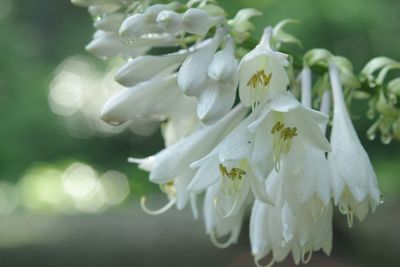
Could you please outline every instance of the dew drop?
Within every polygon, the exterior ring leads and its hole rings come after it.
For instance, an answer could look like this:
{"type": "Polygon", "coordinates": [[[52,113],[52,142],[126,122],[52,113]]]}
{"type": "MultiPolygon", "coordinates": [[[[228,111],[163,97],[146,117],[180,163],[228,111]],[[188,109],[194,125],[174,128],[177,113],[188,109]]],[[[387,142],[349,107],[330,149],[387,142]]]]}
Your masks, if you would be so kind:
{"type": "Polygon", "coordinates": [[[93,16],[93,21],[96,22],[100,21],[102,18],[102,16],[100,15],[97,15],[93,16]]]}
{"type": "Polygon", "coordinates": [[[384,195],[382,194],[380,195],[380,199],[379,203],[382,204],[384,203],[385,199],[384,200],[384,195]]]}
{"type": "Polygon", "coordinates": [[[376,134],[374,133],[367,133],[367,138],[371,141],[375,140],[376,136],[376,134]]]}
{"type": "Polygon", "coordinates": [[[121,122],[117,121],[107,121],[107,123],[113,126],[117,126],[121,125],[121,122]]]}

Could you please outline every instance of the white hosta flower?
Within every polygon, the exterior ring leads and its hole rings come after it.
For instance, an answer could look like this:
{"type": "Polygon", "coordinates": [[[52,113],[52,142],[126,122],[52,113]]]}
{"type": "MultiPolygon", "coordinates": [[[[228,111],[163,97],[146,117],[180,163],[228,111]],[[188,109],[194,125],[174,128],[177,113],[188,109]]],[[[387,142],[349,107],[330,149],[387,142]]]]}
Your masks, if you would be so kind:
{"type": "Polygon", "coordinates": [[[249,162],[252,154],[254,139],[254,135],[246,129],[250,122],[254,120],[255,113],[253,113],[244,120],[212,151],[208,155],[196,162],[192,163],[191,167],[197,169],[196,174],[189,185],[188,190],[196,193],[201,192],[213,184],[218,184],[219,192],[215,201],[215,208],[218,214],[223,217],[228,217],[237,213],[241,208],[249,196],[250,190],[255,197],[267,203],[271,203],[264,184],[264,177],[256,176],[249,162]]]}
{"type": "Polygon", "coordinates": [[[205,196],[203,209],[205,222],[206,232],[210,237],[214,245],[220,248],[225,248],[232,244],[236,243],[238,239],[244,217],[245,205],[234,215],[229,217],[223,217],[215,211],[214,206],[216,197],[218,197],[219,191],[219,184],[215,184],[207,189],[205,196]],[[224,239],[224,242],[219,241],[219,239],[224,239]],[[228,237],[226,240],[226,235],[228,237]]]}
{"type": "Polygon", "coordinates": [[[253,153],[251,157],[251,163],[258,176],[264,177],[270,173],[273,168],[279,172],[281,164],[285,164],[295,173],[300,173],[305,163],[307,149],[312,148],[323,152],[330,151],[330,145],[319,127],[319,124],[326,124],[328,119],[327,116],[319,112],[305,107],[296,100],[293,95],[288,92],[284,92],[276,96],[263,107],[258,118],[254,122],[249,125],[248,129],[255,134],[255,141],[253,153]]]}
{"type": "Polygon", "coordinates": [[[234,79],[237,69],[238,63],[234,55],[234,44],[232,39],[228,39],[227,43],[223,49],[215,54],[211,63],[207,70],[208,78],[208,86],[202,90],[198,99],[197,112],[199,118],[205,123],[210,124],[216,122],[227,113],[229,112],[233,105],[236,97],[236,88],[237,84],[234,79]]]}
{"type": "Polygon", "coordinates": [[[283,261],[291,251],[295,264],[310,262],[313,251],[322,250],[329,256],[332,246],[332,205],[330,204],[326,207],[322,206],[315,198],[309,202],[301,206],[295,214],[288,205],[280,203],[274,206],[268,205],[256,200],[253,206],[250,222],[250,233],[251,249],[255,262],[257,266],[272,266],[274,263],[283,261]],[[266,265],[261,265],[260,261],[271,253],[270,263],[266,265]],[[317,206],[323,207],[318,215],[314,216],[311,211],[317,206]]]}
{"type": "Polygon", "coordinates": [[[179,86],[185,95],[192,96],[199,96],[202,90],[206,86],[208,79],[207,74],[207,70],[221,42],[224,35],[225,35],[225,30],[219,29],[216,33],[212,40],[207,44],[202,47],[187,58],[182,65],[179,71],[178,80],[179,86]]]}
{"type": "Polygon", "coordinates": [[[189,166],[192,162],[204,157],[224,136],[242,120],[247,110],[241,106],[238,106],[217,123],[213,125],[203,127],[189,136],[182,139],[161,151],[155,155],[137,162],[154,161],[154,166],[152,167],[149,179],[153,182],[162,184],[167,182],[176,177],[185,169],[191,169],[189,166]]]}
{"type": "MultiPolygon", "coordinates": [[[[304,150],[302,161],[295,162],[296,165],[303,165],[299,168],[291,168],[292,162],[286,162],[278,173],[274,169],[270,175],[279,176],[282,181],[282,187],[281,202],[288,204],[292,211],[296,212],[298,207],[304,204],[317,196],[321,203],[326,207],[330,205],[331,191],[331,178],[327,159],[323,150],[318,150],[312,147],[308,146],[304,150]]],[[[311,93],[312,83],[311,70],[306,66],[301,73],[301,99],[302,105],[306,108],[311,108],[311,93]]],[[[322,100],[321,105],[321,110],[322,114],[327,114],[329,109],[330,99],[325,96],[322,100]]],[[[327,123],[320,123],[319,125],[324,135],[325,133],[327,123]]]]}
{"type": "Polygon", "coordinates": [[[196,171],[189,167],[190,163],[202,157],[215,146],[216,143],[230,130],[238,124],[246,113],[246,109],[242,107],[237,107],[229,114],[217,123],[211,126],[205,127],[201,129],[189,136],[184,138],[161,151],[155,155],[144,159],[129,158],[130,162],[138,163],[139,167],[150,172],[150,181],[163,185],[173,185],[175,189],[173,197],[169,197],[169,202],[166,207],[154,212],[148,210],[144,205],[145,199],[141,200],[145,211],[156,214],[163,212],[176,204],[178,209],[183,209],[193,193],[187,190],[189,184],[196,171]]]}
{"type": "Polygon", "coordinates": [[[180,6],[179,3],[174,2],[169,4],[157,4],[150,6],[142,13],[134,14],[130,16],[123,21],[119,30],[119,33],[122,39],[128,42],[134,42],[135,40],[143,35],[153,33],[161,33],[162,29],[157,25],[156,20],[159,13],[164,10],[175,10],[180,6]]]}
{"type": "Polygon", "coordinates": [[[328,156],[329,163],[332,172],[333,196],[336,204],[342,213],[347,214],[349,226],[353,224],[353,214],[361,221],[365,218],[370,208],[373,212],[380,203],[380,193],[377,183],[377,179],[369,158],[361,143],[358,138],[355,130],[347,110],[343,95],[338,69],[335,65],[331,64],[329,68],[330,78],[333,92],[334,108],[333,122],[331,136],[331,141],[332,151],[328,156]]]}
{"type": "Polygon", "coordinates": [[[270,42],[272,31],[271,27],[265,29],[264,33],[260,42],[255,48],[243,57],[239,65],[238,75],[239,81],[239,93],[241,101],[247,106],[251,106],[254,108],[259,104],[265,103],[267,99],[270,99],[279,93],[286,91],[289,83],[289,79],[287,74],[285,68],[289,63],[287,59],[287,55],[273,50],[270,45],[270,42]]]}
{"type": "Polygon", "coordinates": [[[159,56],[146,55],[135,58],[129,61],[119,69],[115,76],[115,80],[121,84],[128,87],[133,86],[139,83],[149,80],[158,76],[159,75],[163,76],[165,72],[170,72],[177,68],[185,59],[187,57],[187,53],[181,52],[183,53],[177,53],[159,56]]]}
{"type": "Polygon", "coordinates": [[[166,77],[158,78],[147,81],[130,88],[128,88],[109,99],[103,107],[101,113],[101,118],[105,121],[115,125],[121,124],[135,117],[140,117],[144,118],[162,120],[167,118],[168,111],[172,109],[176,103],[177,99],[181,99],[181,93],[178,88],[176,75],[171,75],[166,77]]]}
{"type": "Polygon", "coordinates": [[[224,18],[222,17],[212,17],[206,12],[200,9],[190,8],[183,14],[182,21],[183,26],[184,30],[189,33],[202,36],[206,35],[210,28],[215,26],[219,26],[223,22],[224,18]]]}

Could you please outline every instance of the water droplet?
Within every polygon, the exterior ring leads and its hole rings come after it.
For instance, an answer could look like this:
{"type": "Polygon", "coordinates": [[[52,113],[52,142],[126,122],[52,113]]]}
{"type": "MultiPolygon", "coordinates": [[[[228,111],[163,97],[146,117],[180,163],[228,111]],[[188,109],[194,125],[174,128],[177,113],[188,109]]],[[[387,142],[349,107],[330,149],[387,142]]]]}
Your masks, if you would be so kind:
{"type": "Polygon", "coordinates": [[[113,126],[117,126],[121,125],[121,122],[117,121],[107,121],[107,123],[113,126]]]}
{"type": "Polygon", "coordinates": [[[367,138],[371,141],[375,140],[376,136],[377,135],[373,132],[371,133],[367,133],[367,138]]]}
{"type": "Polygon", "coordinates": [[[382,193],[380,196],[380,202],[378,203],[383,204],[385,200],[384,197],[384,196],[382,193]]]}
{"type": "Polygon", "coordinates": [[[100,15],[97,15],[93,16],[93,21],[96,22],[100,21],[102,18],[102,16],[100,15]]]}
{"type": "Polygon", "coordinates": [[[384,134],[385,135],[381,135],[381,141],[382,143],[387,145],[388,143],[389,145],[392,140],[392,137],[390,135],[384,134]]]}
{"type": "Polygon", "coordinates": [[[127,44],[132,44],[133,42],[133,40],[132,39],[128,39],[127,42],[127,44]]]}

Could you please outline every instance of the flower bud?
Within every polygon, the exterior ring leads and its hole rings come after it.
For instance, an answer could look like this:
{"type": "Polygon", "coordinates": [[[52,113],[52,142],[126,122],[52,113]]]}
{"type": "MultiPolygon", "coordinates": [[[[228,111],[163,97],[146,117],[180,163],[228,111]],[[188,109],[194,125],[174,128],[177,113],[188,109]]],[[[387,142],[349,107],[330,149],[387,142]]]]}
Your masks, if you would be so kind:
{"type": "Polygon", "coordinates": [[[166,33],[173,34],[177,33],[183,30],[183,26],[182,15],[175,12],[174,11],[164,10],[158,14],[156,21],[157,23],[166,33]]]}
{"type": "Polygon", "coordinates": [[[220,18],[215,18],[211,17],[208,13],[199,9],[191,8],[184,13],[183,18],[183,25],[186,32],[197,35],[204,35],[208,32],[210,28],[219,24],[222,22],[220,18]]]}

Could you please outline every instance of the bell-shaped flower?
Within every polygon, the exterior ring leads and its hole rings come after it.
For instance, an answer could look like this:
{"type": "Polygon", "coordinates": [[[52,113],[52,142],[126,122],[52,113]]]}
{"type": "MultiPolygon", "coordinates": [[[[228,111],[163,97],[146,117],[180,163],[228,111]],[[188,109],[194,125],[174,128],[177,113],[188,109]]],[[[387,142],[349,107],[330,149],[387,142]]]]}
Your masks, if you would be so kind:
{"type": "Polygon", "coordinates": [[[215,184],[208,188],[205,195],[204,202],[203,210],[206,232],[210,237],[214,245],[220,248],[225,248],[232,244],[236,243],[238,239],[244,217],[245,205],[235,214],[229,217],[223,217],[214,209],[215,200],[218,196],[219,192],[219,184],[215,184]],[[226,241],[221,242],[220,239],[224,239],[226,241]]]}
{"type": "Polygon", "coordinates": [[[312,148],[323,152],[330,151],[330,145],[320,128],[318,124],[326,124],[328,119],[326,115],[306,107],[297,101],[292,94],[287,91],[276,96],[263,107],[258,118],[248,126],[248,129],[255,134],[255,141],[253,153],[250,161],[254,170],[258,176],[266,177],[274,167],[279,172],[281,164],[287,163],[293,173],[300,173],[303,168],[306,154],[308,148],[312,148]]]}
{"type": "Polygon", "coordinates": [[[130,162],[138,163],[140,168],[144,169],[150,172],[150,181],[163,185],[173,182],[174,185],[179,191],[174,199],[174,203],[176,202],[178,209],[183,208],[187,202],[191,193],[187,188],[196,171],[189,167],[190,163],[201,158],[205,155],[231,130],[242,120],[247,110],[241,106],[238,106],[217,123],[213,125],[202,128],[190,135],[182,139],[154,155],[144,159],[129,158],[130,162]]]}
{"type": "Polygon", "coordinates": [[[235,81],[235,77],[238,63],[234,55],[234,45],[233,40],[229,38],[224,48],[216,53],[207,71],[208,77],[208,86],[202,90],[198,98],[197,113],[200,120],[207,124],[211,124],[217,121],[230,111],[234,103],[236,96],[236,90],[237,84],[235,81]]]}
{"type": "Polygon", "coordinates": [[[183,15],[182,22],[184,30],[189,33],[202,36],[206,35],[210,28],[215,26],[219,26],[223,22],[224,18],[222,17],[214,17],[210,16],[207,12],[200,9],[194,8],[189,8],[183,15]]]}
{"type": "Polygon", "coordinates": [[[250,222],[250,233],[251,249],[255,262],[257,266],[272,266],[274,263],[283,261],[291,251],[295,263],[308,263],[311,259],[312,253],[321,249],[329,256],[332,246],[332,204],[328,205],[316,218],[310,211],[316,205],[321,205],[316,201],[311,202],[304,205],[294,214],[287,204],[271,206],[256,200],[253,206],[250,222]],[[266,265],[261,265],[260,261],[268,256],[271,252],[270,263],[266,265]]]}
{"type": "Polygon", "coordinates": [[[257,198],[266,203],[271,203],[264,184],[264,177],[256,176],[249,161],[252,155],[254,140],[254,135],[247,128],[250,122],[254,120],[255,113],[252,113],[244,120],[214,149],[205,157],[191,164],[191,167],[197,169],[196,174],[187,189],[195,193],[201,192],[214,184],[218,184],[219,192],[215,200],[215,208],[217,213],[223,217],[228,217],[237,213],[242,207],[248,197],[251,189],[252,194],[257,198]]]}
{"type": "Polygon", "coordinates": [[[281,173],[273,172],[266,180],[268,191],[275,204],[274,206],[268,205],[257,200],[254,203],[250,221],[250,238],[253,256],[257,266],[261,266],[260,261],[271,253],[272,255],[270,264],[264,266],[271,266],[273,263],[283,261],[291,251],[296,265],[300,262],[307,263],[311,258],[313,251],[322,249],[326,254],[330,253],[332,245],[332,205],[330,201],[325,205],[317,195],[313,196],[299,206],[294,211],[285,200],[285,192],[283,191],[289,185],[285,184],[281,173]]]}
{"type": "Polygon", "coordinates": [[[157,25],[156,20],[159,13],[164,10],[176,10],[180,5],[176,2],[168,4],[157,4],[149,6],[143,13],[134,14],[128,17],[123,21],[119,30],[119,33],[122,39],[129,43],[130,42],[134,42],[135,40],[143,35],[151,33],[161,33],[162,29],[157,25]]]}
{"type": "Polygon", "coordinates": [[[158,56],[148,55],[137,57],[129,61],[119,69],[115,76],[115,80],[122,85],[129,87],[156,77],[159,75],[163,76],[165,72],[170,72],[178,67],[184,61],[188,54],[184,52],[180,52],[176,53],[158,56]]]}
{"type": "Polygon", "coordinates": [[[186,59],[179,70],[178,79],[179,86],[185,95],[192,96],[199,96],[202,90],[206,85],[208,81],[207,72],[208,68],[211,63],[216,52],[226,32],[222,29],[219,29],[209,43],[200,48],[186,59]]]}
{"type": "Polygon", "coordinates": [[[349,227],[352,226],[354,214],[361,221],[365,218],[370,208],[373,212],[380,203],[381,195],[377,183],[377,179],[369,158],[360,141],[355,130],[346,107],[343,95],[339,72],[336,66],[332,64],[329,67],[329,71],[334,103],[334,108],[333,121],[331,135],[331,141],[332,151],[328,156],[329,163],[332,174],[333,194],[335,205],[338,205],[341,212],[347,214],[349,227]]]}
{"type": "Polygon", "coordinates": [[[243,57],[239,65],[238,73],[239,85],[239,93],[241,101],[247,106],[252,106],[253,110],[258,104],[262,104],[279,93],[286,91],[289,83],[289,79],[285,68],[289,63],[287,59],[287,55],[276,51],[271,48],[270,44],[272,32],[272,28],[269,27],[264,30],[264,33],[260,42],[255,48],[243,57]]]}
{"type": "MultiPolygon", "coordinates": [[[[331,194],[331,178],[327,159],[323,150],[318,150],[308,145],[304,150],[302,161],[294,162],[286,162],[279,171],[273,170],[270,175],[279,177],[282,181],[281,198],[280,203],[287,203],[293,212],[297,212],[298,207],[312,200],[312,198],[317,197],[326,208],[330,204],[331,194]],[[299,168],[291,168],[292,164],[301,165],[299,168]]],[[[301,73],[301,104],[306,108],[311,108],[311,91],[312,83],[311,70],[306,66],[301,73]]],[[[321,112],[329,110],[330,98],[323,97],[321,104],[321,112]]],[[[326,127],[326,123],[319,124],[323,134],[325,134],[326,127]]]]}

